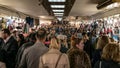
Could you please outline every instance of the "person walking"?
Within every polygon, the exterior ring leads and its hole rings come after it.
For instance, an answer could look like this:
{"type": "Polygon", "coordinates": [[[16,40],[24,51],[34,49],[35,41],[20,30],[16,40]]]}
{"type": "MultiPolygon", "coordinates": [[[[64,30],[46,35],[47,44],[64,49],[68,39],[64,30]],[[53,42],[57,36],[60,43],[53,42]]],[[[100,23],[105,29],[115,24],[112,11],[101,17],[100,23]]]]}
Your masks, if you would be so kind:
{"type": "Polygon", "coordinates": [[[83,39],[75,38],[73,35],[72,38],[71,42],[72,48],[68,51],[68,55],[70,63],[70,68],[91,68],[90,58],[89,57],[87,53],[83,50],[84,48],[84,43],[83,39]]]}
{"type": "Polygon", "coordinates": [[[6,65],[6,68],[15,68],[15,59],[17,54],[18,48],[18,44],[16,40],[15,40],[13,36],[11,36],[11,34],[9,30],[7,29],[3,29],[2,32],[2,36],[4,41],[3,42],[1,45],[2,46],[0,52],[0,58],[1,56],[0,60],[2,60],[6,65]],[[2,58],[3,59],[1,59],[1,58],[2,58]]]}
{"type": "Polygon", "coordinates": [[[36,33],[36,40],[37,40],[35,44],[29,48],[27,48],[24,52],[20,63],[18,68],[39,68],[39,61],[40,55],[41,57],[44,53],[48,52],[48,49],[44,44],[46,37],[46,30],[42,28],[38,29],[38,31],[36,33]]]}
{"type": "Polygon", "coordinates": [[[70,68],[69,63],[68,56],[67,55],[60,52],[60,47],[58,39],[54,36],[51,40],[51,42],[50,46],[49,51],[42,56],[40,58],[39,68],[70,68]]]}

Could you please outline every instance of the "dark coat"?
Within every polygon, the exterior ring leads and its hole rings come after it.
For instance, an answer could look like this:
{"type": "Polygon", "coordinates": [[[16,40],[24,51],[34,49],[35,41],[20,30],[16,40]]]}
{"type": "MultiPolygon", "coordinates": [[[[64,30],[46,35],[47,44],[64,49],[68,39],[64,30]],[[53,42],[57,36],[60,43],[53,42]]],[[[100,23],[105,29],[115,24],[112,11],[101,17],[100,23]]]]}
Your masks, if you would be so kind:
{"type": "Polygon", "coordinates": [[[89,56],[91,60],[92,58],[92,54],[93,56],[94,49],[93,45],[92,45],[90,40],[89,40],[85,42],[84,45],[84,51],[86,51],[86,52],[89,56]]]}
{"type": "Polygon", "coordinates": [[[90,60],[86,52],[85,51],[81,51],[78,49],[72,49],[74,48],[70,49],[68,52],[68,55],[70,63],[70,68],[91,68],[91,65],[90,60]]]}
{"type": "Polygon", "coordinates": [[[16,67],[14,68],[18,68],[19,65],[24,51],[25,49],[33,45],[35,43],[33,42],[29,42],[24,44],[19,48],[16,59],[16,67]]]}
{"type": "Polygon", "coordinates": [[[18,49],[18,44],[16,40],[15,41],[14,37],[11,36],[9,40],[5,43],[0,44],[2,45],[2,47],[0,51],[0,57],[2,57],[2,59],[0,59],[0,60],[4,60],[3,61],[6,65],[7,68],[15,68],[15,60],[18,49]]]}
{"type": "MultiPolygon", "coordinates": [[[[120,68],[120,66],[117,62],[111,61],[102,60],[101,63],[101,68],[120,68]]],[[[100,61],[99,61],[95,64],[94,68],[100,68],[100,61]]]]}
{"type": "Polygon", "coordinates": [[[0,51],[2,47],[2,45],[4,42],[2,38],[0,38],[0,51]]]}
{"type": "Polygon", "coordinates": [[[96,49],[93,55],[92,60],[92,66],[93,68],[96,62],[101,60],[101,58],[102,50],[100,49],[96,49]]]}

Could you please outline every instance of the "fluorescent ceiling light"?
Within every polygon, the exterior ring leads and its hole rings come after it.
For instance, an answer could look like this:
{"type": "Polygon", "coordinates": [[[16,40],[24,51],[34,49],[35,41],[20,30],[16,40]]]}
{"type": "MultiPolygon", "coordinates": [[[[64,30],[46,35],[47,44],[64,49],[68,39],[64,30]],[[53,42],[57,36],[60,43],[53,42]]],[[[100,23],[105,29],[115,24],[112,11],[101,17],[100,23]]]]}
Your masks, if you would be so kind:
{"type": "Polygon", "coordinates": [[[65,5],[51,5],[51,8],[65,8],[65,5]]]}
{"type": "Polygon", "coordinates": [[[53,13],[56,14],[65,14],[63,13],[53,13]]]}
{"type": "Polygon", "coordinates": [[[50,2],[65,2],[67,0],[47,0],[50,2]]]}
{"type": "Polygon", "coordinates": [[[64,12],[64,10],[53,10],[53,12],[64,12]]]}
{"type": "Polygon", "coordinates": [[[63,19],[59,17],[60,18],[56,18],[60,21],[63,19]]]}
{"type": "Polygon", "coordinates": [[[106,9],[114,9],[112,8],[120,7],[120,3],[116,3],[118,2],[111,4],[106,7],[106,9]]]}
{"type": "Polygon", "coordinates": [[[54,15],[57,16],[64,16],[62,15],[54,15]]]}

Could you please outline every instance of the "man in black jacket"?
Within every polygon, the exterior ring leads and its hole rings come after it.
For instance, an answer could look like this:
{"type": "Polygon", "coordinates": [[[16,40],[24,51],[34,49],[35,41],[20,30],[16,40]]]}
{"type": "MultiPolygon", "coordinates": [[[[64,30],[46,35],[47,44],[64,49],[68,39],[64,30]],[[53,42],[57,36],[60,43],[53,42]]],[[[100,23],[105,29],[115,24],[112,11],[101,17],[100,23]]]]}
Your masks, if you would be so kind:
{"type": "Polygon", "coordinates": [[[15,68],[15,59],[17,52],[18,48],[18,44],[16,40],[15,40],[13,36],[11,36],[11,34],[9,30],[7,29],[3,29],[2,32],[2,36],[4,41],[3,42],[1,45],[2,46],[0,52],[0,57],[2,57],[2,59],[0,59],[1,60],[5,63],[7,68],[15,68]]]}
{"type": "Polygon", "coordinates": [[[0,51],[2,47],[1,43],[2,45],[3,41],[3,40],[0,36],[0,51]]]}

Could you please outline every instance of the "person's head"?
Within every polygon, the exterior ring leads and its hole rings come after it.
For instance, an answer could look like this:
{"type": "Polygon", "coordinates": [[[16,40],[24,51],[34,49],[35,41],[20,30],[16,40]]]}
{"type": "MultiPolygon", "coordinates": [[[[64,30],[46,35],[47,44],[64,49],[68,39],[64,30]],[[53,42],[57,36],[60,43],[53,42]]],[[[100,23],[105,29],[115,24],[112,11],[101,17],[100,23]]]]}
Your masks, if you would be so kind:
{"type": "Polygon", "coordinates": [[[37,34],[35,33],[31,33],[29,36],[29,41],[31,41],[35,42],[36,40],[35,35],[37,34]]]}
{"type": "Polygon", "coordinates": [[[24,41],[24,37],[23,34],[18,34],[17,39],[18,43],[20,41],[24,41]]]}
{"type": "Polygon", "coordinates": [[[56,49],[60,49],[59,40],[55,37],[57,36],[53,36],[51,39],[50,46],[50,50],[51,48],[56,49]]]}
{"type": "Polygon", "coordinates": [[[72,39],[71,44],[73,48],[77,48],[81,50],[83,50],[84,46],[84,42],[83,39],[79,39],[79,38],[72,37],[72,39]]]}
{"type": "Polygon", "coordinates": [[[119,44],[115,43],[110,43],[108,44],[103,48],[102,59],[107,60],[111,60],[116,62],[120,62],[120,53],[119,44]]]}
{"type": "Polygon", "coordinates": [[[46,40],[46,36],[47,34],[45,29],[43,28],[42,28],[38,29],[38,31],[36,33],[36,39],[43,42],[46,40]]]}
{"type": "Polygon", "coordinates": [[[110,40],[108,36],[102,36],[98,38],[98,40],[97,44],[96,49],[103,49],[105,46],[106,45],[110,42],[110,40]]]}
{"type": "Polygon", "coordinates": [[[9,30],[10,29],[3,29],[2,31],[2,35],[3,39],[4,39],[8,38],[11,34],[9,30]]]}

